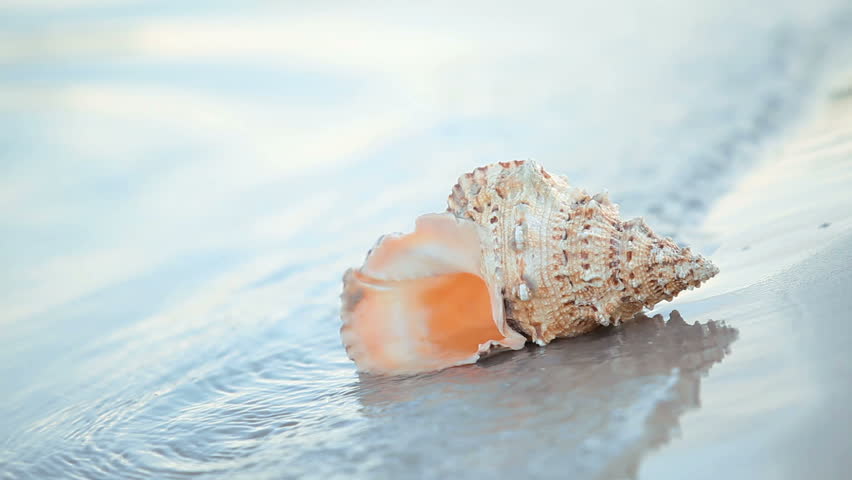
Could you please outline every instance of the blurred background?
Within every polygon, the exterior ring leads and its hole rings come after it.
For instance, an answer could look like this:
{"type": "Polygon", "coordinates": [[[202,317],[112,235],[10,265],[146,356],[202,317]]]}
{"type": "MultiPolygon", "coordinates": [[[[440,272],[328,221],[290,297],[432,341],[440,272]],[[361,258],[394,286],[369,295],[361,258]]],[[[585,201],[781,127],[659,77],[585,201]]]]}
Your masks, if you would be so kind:
{"type": "MultiPolygon", "coordinates": [[[[253,478],[324,475],[388,475],[435,464],[436,451],[389,463],[380,448],[410,448],[415,441],[398,422],[377,423],[368,410],[403,407],[372,407],[337,338],[339,281],[344,268],[358,264],[379,234],[410,230],[417,214],[440,210],[458,175],[490,162],[531,158],[592,192],[607,188],[626,216],[644,215],[655,229],[711,253],[718,240],[698,227],[713,204],[825,95],[828,85],[851,65],[852,7],[847,0],[788,1],[504,2],[194,2],[114,0],[3,0],[0,4],[0,442],[0,478],[168,478],[193,474],[253,478]]],[[[637,439],[610,419],[583,437],[596,439],[580,467],[568,455],[552,461],[597,472],[636,449],[637,439]]],[[[445,454],[434,475],[452,474],[465,461],[445,454]]],[[[654,377],[632,393],[655,405],[647,389],[667,382],[654,377]]]]}

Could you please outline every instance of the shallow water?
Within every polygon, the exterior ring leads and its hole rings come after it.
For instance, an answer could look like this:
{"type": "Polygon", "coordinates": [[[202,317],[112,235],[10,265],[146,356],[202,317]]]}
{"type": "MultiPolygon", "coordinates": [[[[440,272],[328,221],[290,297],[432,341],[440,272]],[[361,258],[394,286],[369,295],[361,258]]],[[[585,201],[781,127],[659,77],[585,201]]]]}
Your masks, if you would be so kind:
{"type": "Polygon", "coordinates": [[[657,2],[603,10],[590,4],[531,6],[523,11],[483,4],[463,11],[448,4],[427,10],[288,8],[246,1],[239,10],[220,2],[178,7],[169,2],[81,1],[71,2],[8,2],[0,15],[0,264],[0,478],[175,478],[198,475],[229,478],[354,477],[372,478],[533,475],[540,478],[634,477],[642,458],[677,432],[680,416],[701,406],[701,379],[736,346],[737,330],[683,309],[666,323],[659,317],[590,336],[494,357],[476,365],[402,379],[359,376],[338,342],[338,297],[342,270],[358,263],[380,233],[411,229],[415,215],[441,209],[456,176],[483,163],[530,157],[592,191],[607,187],[626,215],[645,215],[653,227],[712,254],[715,241],[698,227],[710,207],[801,117],[848,55],[852,18],[847,2],[707,2],[704,6],[657,2]]]}

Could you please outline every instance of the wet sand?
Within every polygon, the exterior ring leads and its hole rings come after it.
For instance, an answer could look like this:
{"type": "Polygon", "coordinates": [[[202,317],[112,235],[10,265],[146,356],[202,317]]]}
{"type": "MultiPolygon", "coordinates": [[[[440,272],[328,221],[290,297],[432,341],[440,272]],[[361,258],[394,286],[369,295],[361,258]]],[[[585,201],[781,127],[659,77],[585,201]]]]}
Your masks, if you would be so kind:
{"type": "Polygon", "coordinates": [[[238,9],[202,3],[89,1],[79,2],[16,2],[0,16],[2,35],[0,206],[0,479],[105,478],[349,479],[546,478],[843,478],[848,471],[848,392],[850,197],[849,87],[839,88],[829,106],[802,114],[837,68],[852,66],[852,11],[848,0],[749,2],[618,2],[595,6],[552,1],[526,6],[482,1],[398,8],[362,5],[326,9],[280,2],[243,2],[238,9]],[[474,365],[409,377],[360,376],[339,342],[340,277],[386,232],[410,230],[416,215],[442,210],[458,175],[483,164],[530,157],[593,193],[608,188],[626,218],[643,215],[654,230],[691,245],[717,262],[723,272],[709,284],[629,325],[492,357],[474,365]],[[791,137],[791,123],[803,121],[803,129],[791,137]]]}
{"type": "MultiPolygon", "coordinates": [[[[567,470],[576,478],[631,478],[664,479],[699,478],[845,478],[852,466],[848,453],[852,423],[846,400],[852,391],[852,370],[848,348],[852,338],[849,316],[852,311],[852,193],[852,95],[837,94],[815,108],[809,121],[764,155],[764,160],[740,180],[734,189],[714,205],[698,233],[700,246],[721,268],[721,273],[702,288],[687,293],[632,323],[586,336],[490,358],[476,365],[402,380],[361,376],[356,393],[362,409],[376,423],[368,434],[393,433],[390,438],[407,438],[403,445],[445,443],[432,449],[442,454],[430,457],[409,453],[404,461],[386,463],[369,471],[393,477],[430,464],[429,479],[472,470],[500,477],[564,478],[567,470]],[[430,424],[429,428],[400,434],[396,426],[430,424]],[[491,423],[489,432],[476,431],[491,423]],[[542,439],[553,448],[541,449],[542,439]]],[[[400,448],[388,445],[391,459],[400,448]]]]}
{"type": "Polygon", "coordinates": [[[842,478],[852,465],[844,453],[849,449],[850,416],[844,402],[852,387],[847,349],[852,333],[847,320],[852,303],[847,291],[852,279],[852,153],[852,97],[835,95],[797,132],[766,153],[764,161],[748,173],[731,192],[715,204],[699,232],[699,248],[719,264],[722,273],[704,287],[684,295],[632,323],[581,337],[492,357],[475,365],[401,379],[361,375],[354,391],[362,414],[368,419],[363,438],[388,438],[380,443],[383,453],[361,452],[370,461],[356,466],[350,473],[391,479],[416,474],[423,478],[444,478],[466,471],[497,478],[567,478],[635,478],[842,478]]]}
{"type": "Polygon", "coordinates": [[[847,402],[852,390],[852,363],[850,359],[852,293],[852,95],[842,87],[791,140],[767,154],[766,162],[752,172],[711,211],[703,228],[719,246],[711,255],[723,272],[706,286],[658,310],[678,309],[683,316],[700,322],[723,321],[739,330],[739,337],[725,361],[713,369],[701,385],[700,407],[682,415],[672,441],[643,460],[639,478],[815,478],[847,478],[852,468],[852,459],[848,454],[852,445],[852,414],[847,402]]]}

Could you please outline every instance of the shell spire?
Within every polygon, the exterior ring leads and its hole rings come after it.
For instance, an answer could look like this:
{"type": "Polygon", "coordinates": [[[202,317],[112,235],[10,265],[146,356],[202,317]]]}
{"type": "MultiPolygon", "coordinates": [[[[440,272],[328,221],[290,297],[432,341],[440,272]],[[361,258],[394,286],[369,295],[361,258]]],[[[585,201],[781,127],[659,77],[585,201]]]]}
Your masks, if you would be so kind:
{"type": "Polygon", "coordinates": [[[347,272],[344,283],[341,335],[348,352],[360,370],[381,373],[406,373],[444,368],[474,361],[494,349],[519,349],[527,339],[543,346],[558,337],[571,337],[630,319],[641,310],[701,284],[719,271],[710,261],[654,233],[641,218],[624,221],[606,193],[591,195],[571,185],[565,177],[550,174],[533,161],[514,161],[481,167],[461,177],[448,198],[448,213],[421,216],[413,233],[379,242],[360,269],[347,272]]]}

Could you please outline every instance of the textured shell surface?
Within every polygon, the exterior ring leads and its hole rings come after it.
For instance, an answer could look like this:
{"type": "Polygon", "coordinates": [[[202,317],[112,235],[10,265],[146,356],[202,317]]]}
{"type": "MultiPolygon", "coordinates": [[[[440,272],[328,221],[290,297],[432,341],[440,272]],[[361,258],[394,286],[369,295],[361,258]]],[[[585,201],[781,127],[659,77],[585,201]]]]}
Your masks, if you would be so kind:
{"type": "Polygon", "coordinates": [[[461,177],[448,200],[448,210],[458,217],[467,218],[485,227],[491,236],[496,249],[488,254],[491,280],[502,285],[508,324],[537,343],[546,344],[554,338],[585,333],[601,325],[615,324],[631,318],[643,308],[650,308],[662,300],[668,300],[684,289],[694,287],[717,273],[716,267],[702,257],[680,248],[672,240],[655,235],[640,218],[621,222],[617,205],[610,201],[607,194],[589,195],[585,190],[571,186],[564,176],[550,174],[535,162],[515,161],[481,167],[461,177]]]}
{"type": "Polygon", "coordinates": [[[519,336],[543,346],[558,337],[571,337],[631,319],[640,311],[699,285],[719,272],[708,260],[654,233],[640,218],[622,222],[618,209],[605,193],[593,195],[571,185],[564,176],[550,174],[534,161],[513,161],[484,166],[460,177],[448,199],[448,214],[423,217],[413,234],[400,237],[396,244],[382,241],[370,252],[363,268],[347,272],[344,282],[341,337],[360,370],[382,373],[407,373],[473,362],[493,348],[520,348],[519,336]],[[497,327],[487,335],[481,323],[475,340],[473,330],[455,331],[471,317],[486,318],[497,327]],[[468,334],[470,353],[445,357],[443,348],[468,334]],[[387,283],[373,293],[368,278],[407,278],[406,285],[387,283]],[[443,282],[445,296],[423,294],[436,281],[443,282]],[[463,271],[481,280],[482,286],[451,276],[463,271]],[[485,299],[478,311],[474,299],[487,291],[490,316],[485,311],[485,299]],[[413,331],[427,349],[403,338],[413,331]],[[395,352],[388,352],[388,338],[395,352]],[[452,310],[441,303],[454,303],[452,310]]]}

